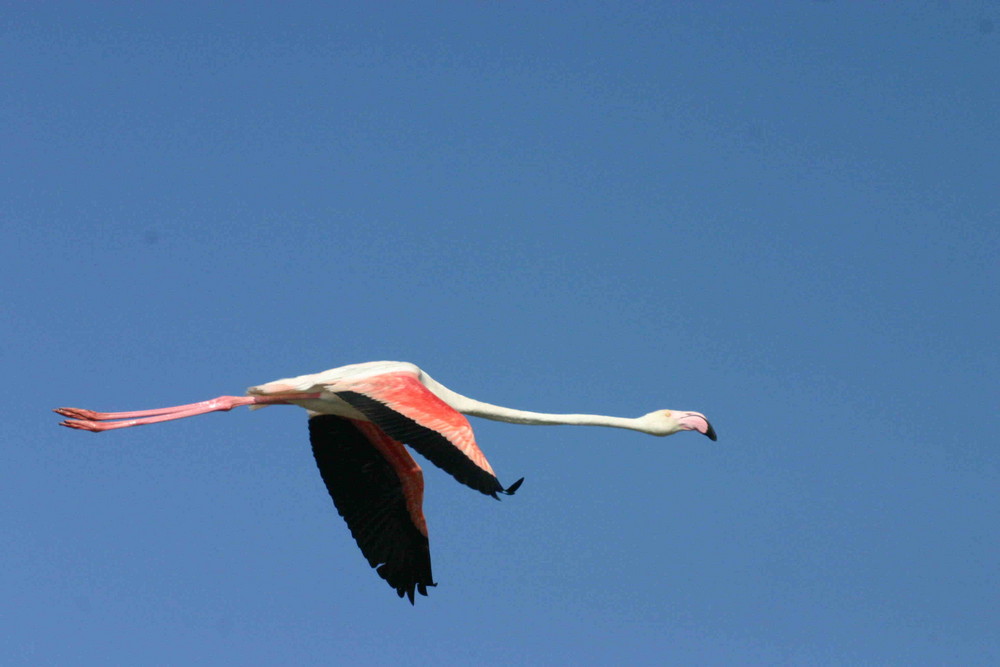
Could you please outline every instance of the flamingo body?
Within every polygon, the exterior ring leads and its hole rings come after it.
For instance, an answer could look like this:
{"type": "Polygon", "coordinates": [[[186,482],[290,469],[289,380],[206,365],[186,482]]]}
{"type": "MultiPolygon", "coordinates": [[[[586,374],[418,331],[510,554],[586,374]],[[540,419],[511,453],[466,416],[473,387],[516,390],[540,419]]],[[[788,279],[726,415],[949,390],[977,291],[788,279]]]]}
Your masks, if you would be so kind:
{"type": "Polygon", "coordinates": [[[463,406],[456,394],[446,389],[413,364],[404,362],[369,362],[334,369],[321,373],[280,380],[248,389],[248,394],[279,397],[289,393],[321,393],[319,398],[296,402],[312,412],[336,415],[373,422],[390,437],[407,444],[433,463],[454,476],[458,481],[484,493],[494,496],[503,490],[484,454],[476,444],[472,428],[465,416],[458,411],[463,406]],[[445,402],[450,395],[457,406],[445,402]]]}
{"type": "Polygon", "coordinates": [[[685,430],[697,430],[715,441],[716,433],[702,413],[658,410],[635,419],[583,414],[560,415],[523,411],[480,402],[447,389],[412,363],[380,361],[345,366],[317,373],[278,380],[249,388],[246,396],[224,396],[194,404],[130,412],[103,413],[73,408],[60,408],[55,411],[66,417],[63,426],[97,432],[166,421],[244,406],[255,408],[278,404],[296,404],[308,410],[310,440],[318,468],[339,514],[343,517],[366,559],[401,597],[406,596],[413,604],[415,592],[425,596],[432,580],[428,533],[422,509],[423,475],[404,443],[464,484],[496,499],[499,494],[513,495],[524,478],[504,489],[477,443],[465,414],[521,424],[576,424],[625,428],[662,436],[685,430]]]}

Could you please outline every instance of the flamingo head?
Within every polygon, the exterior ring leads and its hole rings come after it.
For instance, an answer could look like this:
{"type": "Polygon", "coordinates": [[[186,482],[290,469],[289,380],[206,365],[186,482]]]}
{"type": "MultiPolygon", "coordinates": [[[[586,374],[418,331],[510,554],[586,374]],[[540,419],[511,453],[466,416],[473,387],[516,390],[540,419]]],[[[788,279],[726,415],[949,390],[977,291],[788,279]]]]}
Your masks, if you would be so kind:
{"type": "Polygon", "coordinates": [[[657,410],[640,418],[646,431],[654,435],[663,436],[671,435],[680,431],[692,430],[704,434],[713,441],[717,440],[716,432],[705,416],[699,412],[670,410],[657,410]]]}

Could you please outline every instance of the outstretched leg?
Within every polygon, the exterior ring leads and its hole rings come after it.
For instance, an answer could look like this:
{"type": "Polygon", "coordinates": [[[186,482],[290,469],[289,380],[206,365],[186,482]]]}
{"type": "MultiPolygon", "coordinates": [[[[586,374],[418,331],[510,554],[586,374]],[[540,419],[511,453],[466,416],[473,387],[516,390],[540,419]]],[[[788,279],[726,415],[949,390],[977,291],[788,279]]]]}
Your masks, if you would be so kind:
{"type": "Polygon", "coordinates": [[[293,400],[319,398],[319,393],[291,392],[283,395],[265,396],[221,396],[210,400],[189,404],[149,410],[104,413],[75,408],[56,408],[54,412],[68,418],[59,424],[66,427],[96,432],[163,422],[219,411],[228,411],[235,407],[255,405],[286,404],[293,400]]]}

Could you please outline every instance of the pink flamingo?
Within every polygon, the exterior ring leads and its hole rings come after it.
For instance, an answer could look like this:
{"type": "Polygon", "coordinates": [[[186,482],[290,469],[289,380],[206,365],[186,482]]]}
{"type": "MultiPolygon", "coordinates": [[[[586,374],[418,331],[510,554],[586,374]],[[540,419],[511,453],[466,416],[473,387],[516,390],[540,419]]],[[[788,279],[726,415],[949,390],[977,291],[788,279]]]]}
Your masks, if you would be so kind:
{"type": "Polygon", "coordinates": [[[551,414],[523,411],[484,403],[452,392],[411,363],[381,361],[349,365],[318,373],[279,380],[248,389],[247,396],[224,396],[197,403],[142,411],[103,413],[74,408],[59,408],[54,411],[67,418],[61,426],[96,432],[168,421],[245,406],[256,408],[278,404],[299,405],[309,411],[309,430],[313,452],[322,477],[338,511],[345,520],[364,556],[400,597],[407,595],[412,605],[415,590],[426,596],[426,588],[433,585],[427,528],[422,508],[423,472],[401,443],[408,445],[463,484],[495,498],[500,494],[512,495],[523,482],[523,477],[505,489],[477,444],[466,415],[522,424],[567,424],[603,426],[630,429],[663,437],[684,430],[695,430],[716,441],[716,433],[704,415],[696,412],[660,410],[635,418],[580,414],[551,414]]]}

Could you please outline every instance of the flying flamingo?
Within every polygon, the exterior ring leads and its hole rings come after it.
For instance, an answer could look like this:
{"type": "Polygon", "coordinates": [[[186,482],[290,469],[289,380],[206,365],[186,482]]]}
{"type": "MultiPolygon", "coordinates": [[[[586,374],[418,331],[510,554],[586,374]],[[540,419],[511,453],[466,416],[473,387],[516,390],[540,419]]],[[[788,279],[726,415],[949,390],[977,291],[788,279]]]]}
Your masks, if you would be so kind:
{"type": "Polygon", "coordinates": [[[413,603],[415,590],[426,597],[428,586],[433,586],[427,528],[422,510],[423,480],[421,469],[401,443],[405,443],[463,484],[497,499],[499,493],[512,495],[523,482],[523,477],[504,489],[476,442],[467,415],[520,424],[572,424],[625,428],[663,437],[684,430],[695,430],[716,441],[716,433],[703,414],[696,412],[660,410],[635,418],[580,414],[549,414],[517,410],[477,401],[447,389],[412,363],[379,361],[344,366],[319,373],[284,379],[249,388],[246,396],[224,396],[193,404],[130,412],[102,413],[76,408],[59,408],[54,411],[65,417],[62,426],[96,432],[162,422],[245,406],[253,409],[276,404],[296,404],[308,410],[311,445],[320,472],[339,514],[343,517],[366,559],[398,594],[413,603]]]}

